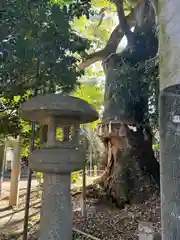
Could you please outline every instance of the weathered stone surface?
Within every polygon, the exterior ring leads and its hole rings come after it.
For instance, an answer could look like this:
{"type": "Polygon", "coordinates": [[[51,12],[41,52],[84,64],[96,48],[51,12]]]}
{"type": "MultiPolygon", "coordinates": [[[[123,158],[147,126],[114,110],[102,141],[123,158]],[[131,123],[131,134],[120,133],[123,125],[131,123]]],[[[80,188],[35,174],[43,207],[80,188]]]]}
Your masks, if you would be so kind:
{"type": "Polygon", "coordinates": [[[162,238],[160,233],[154,233],[153,238],[153,240],[161,240],[162,238]]]}
{"type": "Polygon", "coordinates": [[[42,207],[41,212],[40,235],[40,240],[72,240],[72,213],[71,196],[70,191],[71,173],[59,175],[55,174],[50,175],[44,174],[44,187],[42,207]]]}
{"type": "Polygon", "coordinates": [[[84,161],[85,157],[85,152],[80,145],[67,145],[63,146],[62,146],[58,148],[43,148],[39,150],[34,150],[29,156],[29,164],[30,168],[34,170],[39,172],[50,173],[69,173],[83,168],[84,161]]]}
{"type": "Polygon", "coordinates": [[[139,240],[151,240],[155,239],[153,237],[154,233],[153,228],[153,224],[150,222],[139,222],[139,227],[138,225],[139,231],[139,240]]]}
{"type": "Polygon", "coordinates": [[[94,121],[98,119],[98,114],[96,110],[84,100],[75,97],[58,94],[52,94],[54,95],[38,96],[33,98],[22,104],[22,106],[20,110],[20,114],[23,119],[32,121],[36,121],[43,124],[48,124],[49,120],[52,116],[56,119],[59,124],[62,123],[67,123],[71,124],[76,122],[79,123],[85,123],[94,121]]]}
{"type": "Polygon", "coordinates": [[[149,222],[139,222],[139,227],[138,225],[139,231],[139,240],[161,240],[161,235],[153,230],[153,223],[149,222]]]}
{"type": "Polygon", "coordinates": [[[159,103],[160,103],[160,153],[161,177],[161,210],[162,232],[162,237],[164,240],[175,239],[180,239],[180,182],[180,157],[180,112],[180,85],[175,85],[165,89],[161,92],[160,99],[159,103]]]}

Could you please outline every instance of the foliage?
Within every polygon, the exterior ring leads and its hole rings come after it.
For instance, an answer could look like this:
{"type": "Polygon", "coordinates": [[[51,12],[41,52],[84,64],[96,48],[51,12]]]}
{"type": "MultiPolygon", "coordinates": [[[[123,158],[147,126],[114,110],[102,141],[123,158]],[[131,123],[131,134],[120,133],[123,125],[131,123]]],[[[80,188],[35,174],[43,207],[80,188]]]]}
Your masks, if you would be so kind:
{"type": "Polygon", "coordinates": [[[158,144],[154,144],[152,147],[153,151],[159,151],[160,149],[160,145],[158,144]]]}
{"type": "MultiPolygon", "coordinates": [[[[111,34],[114,29],[118,24],[117,11],[116,7],[113,1],[105,0],[93,0],[91,1],[93,12],[89,17],[83,16],[73,21],[72,26],[80,34],[86,38],[92,41],[92,43],[91,47],[88,52],[88,53],[96,51],[103,48],[106,44],[111,34]]],[[[138,0],[125,0],[124,3],[125,15],[129,14],[130,10],[136,6],[138,2],[138,0]]]]}
{"type": "MultiPolygon", "coordinates": [[[[87,53],[90,54],[102,49],[106,45],[111,33],[116,25],[118,24],[116,13],[115,5],[108,0],[92,0],[91,3],[92,3],[93,15],[92,13],[88,19],[85,15],[79,18],[75,18],[71,25],[73,29],[75,29],[80,35],[81,36],[91,41],[91,45],[89,49],[86,49],[86,53],[82,55],[82,59],[86,58],[87,53]]],[[[91,66],[85,71],[87,77],[91,76],[104,78],[103,67],[102,69],[101,63],[97,62],[91,66]]]]}
{"type": "Polygon", "coordinates": [[[77,97],[81,98],[85,100],[95,108],[95,109],[100,110],[102,106],[103,102],[103,90],[101,86],[97,86],[97,84],[83,83],[82,83],[80,87],[77,88],[73,95],[77,97]]]}
{"type": "Polygon", "coordinates": [[[43,177],[43,173],[39,172],[36,172],[36,179],[38,183],[39,186],[43,185],[42,184],[43,177]]]}
{"type": "Polygon", "coordinates": [[[158,68],[158,63],[156,59],[150,61],[140,62],[133,66],[127,63],[120,63],[122,67],[119,67],[119,62],[117,65],[117,75],[114,80],[113,85],[114,83],[114,92],[116,95],[116,101],[121,102],[122,110],[124,110],[127,117],[131,117],[143,123],[150,123],[153,129],[157,129],[158,125],[158,87],[159,83],[158,79],[159,75],[158,68]],[[148,109],[146,106],[148,100],[148,109]],[[121,79],[121,81],[118,80],[121,79]]]}
{"type": "Polygon", "coordinates": [[[104,150],[104,145],[103,145],[101,140],[100,139],[97,135],[96,133],[91,133],[90,136],[88,148],[87,155],[87,160],[86,164],[89,165],[91,165],[92,163],[93,166],[99,163],[100,159],[101,159],[102,153],[104,150]]]}
{"type": "MultiPolygon", "coordinates": [[[[75,171],[77,172],[73,172],[71,175],[72,183],[76,183],[80,178],[80,171],[75,171]]],[[[38,183],[39,186],[41,186],[43,182],[43,173],[39,172],[36,172],[36,179],[38,183]]]]}
{"type": "Polygon", "coordinates": [[[76,183],[80,178],[80,172],[78,171],[74,172],[71,174],[72,183],[76,183]]]}
{"type": "MultiPolygon", "coordinates": [[[[77,97],[81,98],[85,100],[90,104],[91,104],[99,113],[103,105],[103,90],[102,86],[98,86],[97,84],[83,83],[82,84],[79,88],[77,88],[73,95],[77,97]]],[[[96,127],[99,122],[99,120],[96,121],[92,123],[87,124],[87,128],[88,126],[91,130],[91,131],[96,127]]]]}
{"type": "Polygon", "coordinates": [[[1,93],[0,124],[0,129],[3,134],[18,134],[22,128],[22,123],[18,116],[18,110],[19,106],[23,101],[32,96],[34,89],[39,89],[40,93],[59,91],[63,91],[67,92],[71,91],[78,82],[78,78],[82,75],[82,71],[77,71],[77,55],[89,47],[89,42],[85,39],[77,35],[75,31],[71,28],[70,23],[74,17],[79,17],[85,14],[88,19],[89,12],[86,7],[90,7],[89,0],[82,4],[80,0],[76,5],[76,1],[68,2],[56,1],[56,3],[47,0],[43,1],[2,0],[0,3],[0,10],[1,20],[0,27],[1,31],[0,38],[0,89],[1,93]]]}
{"type": "Polygon", "coordinates": [[[99,26],[98,23],[99,17],[96,17],[94,14],[89,20],[84,16],[80,18],[73,22],[72,27],[76,29],[81,35],[87,38],[92,41],[93,41],[93,43],[91,51],[92,51],[98,48],[99,47],[101,47],[106,44],[106,43],[109,38],[110,32],[112,29],[112,27],[115,23],[115,21],[111,15],[109,15],[99,26]]]}

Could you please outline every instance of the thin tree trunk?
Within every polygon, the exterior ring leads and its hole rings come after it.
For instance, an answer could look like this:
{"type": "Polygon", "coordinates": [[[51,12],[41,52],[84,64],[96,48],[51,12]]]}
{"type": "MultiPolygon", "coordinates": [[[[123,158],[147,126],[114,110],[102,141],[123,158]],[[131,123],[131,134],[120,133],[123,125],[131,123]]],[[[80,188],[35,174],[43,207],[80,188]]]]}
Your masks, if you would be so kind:
{"type": "Polygon", "coordinates": [[[6,148],[5,144],[1,144],[3,145],[0,145],[0,196],[1,198],[2,186],[3,180],[4,166],[5,154],[6,148]]]}

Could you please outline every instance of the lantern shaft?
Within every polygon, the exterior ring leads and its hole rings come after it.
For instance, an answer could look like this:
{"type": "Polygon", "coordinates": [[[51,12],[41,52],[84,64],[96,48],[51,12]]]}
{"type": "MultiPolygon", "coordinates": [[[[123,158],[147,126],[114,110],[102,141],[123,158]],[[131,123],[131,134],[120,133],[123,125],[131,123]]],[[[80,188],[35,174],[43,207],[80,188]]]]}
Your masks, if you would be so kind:
{"type": "Polygon", "coordinates": [[[40,240],[72,240],[72,211],[71,196],[70,189],[71,177],[71,173],[68,174],[44,174],[44,185],[43,200],[41,212],[41,220],[40,227],[41,231],[40,236],[40,240]]]}

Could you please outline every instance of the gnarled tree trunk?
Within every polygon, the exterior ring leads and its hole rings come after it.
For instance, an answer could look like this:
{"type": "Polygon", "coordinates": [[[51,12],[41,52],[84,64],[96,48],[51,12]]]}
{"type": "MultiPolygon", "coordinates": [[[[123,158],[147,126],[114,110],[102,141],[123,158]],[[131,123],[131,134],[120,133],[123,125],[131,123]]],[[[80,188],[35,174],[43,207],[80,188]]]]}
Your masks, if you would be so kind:
{"type": "Polygon", "coordinates": [[[145,20],[143,26],[135,28],[133,35],[133,44],[129,46],[119,55],[116,54],[110,57],[103,65],[106,78],[103,121],[98,130],[101,137],[105,144],[105,149],[104,158],[105,168],[104,173],[98,182],[110,197],[121,207],[126,203],[141,202],[147,199],[158,189],[160,181],[159,164],[156,160],[152,148],[152,135],[147,122],[145,127],[145,121],[147,121],[148,105],[148,97],[149,83],[143,79],[145,68],[140,69],[142,64],[146,61],[155,57],[158,49],[158,43],[155,31],[154,13],[152,9],[148,9],[148,15],[145,20]]]}

